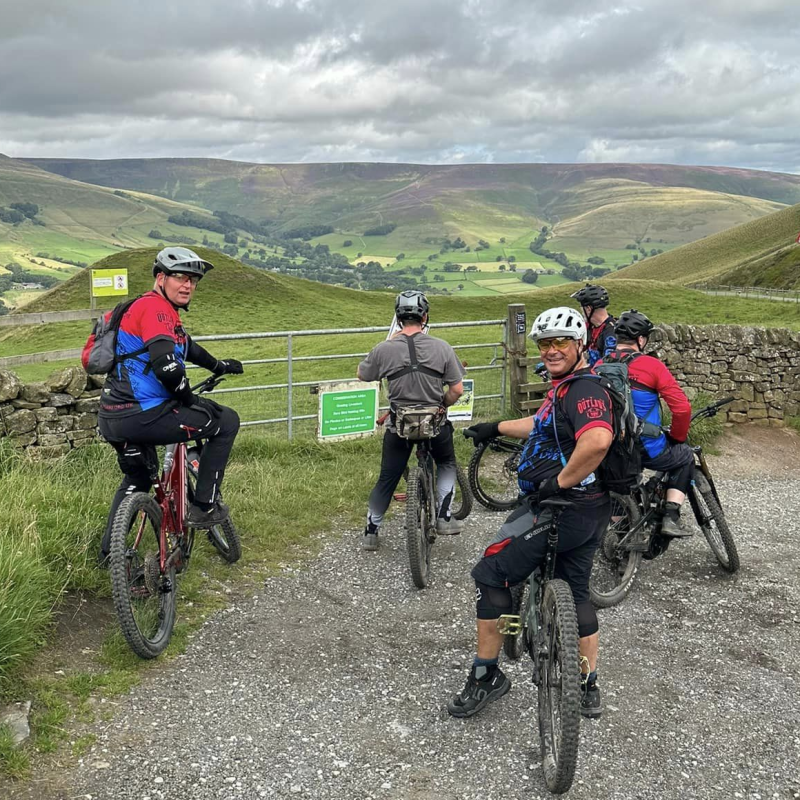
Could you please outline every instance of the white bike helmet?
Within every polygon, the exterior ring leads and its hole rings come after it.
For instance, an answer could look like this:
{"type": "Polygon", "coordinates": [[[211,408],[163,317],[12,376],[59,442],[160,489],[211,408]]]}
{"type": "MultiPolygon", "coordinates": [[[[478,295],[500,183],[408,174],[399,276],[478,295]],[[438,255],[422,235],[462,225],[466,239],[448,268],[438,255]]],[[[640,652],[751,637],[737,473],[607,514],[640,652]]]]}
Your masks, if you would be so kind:
{"type": "Polygon", "coordinates": [[[582,313],[570,307],[555,307],[542,312],[534,321],[529,336],[534,341],[551,338],[564,337],[572,338],[585,345],[587,340],[587,330],[585,321],[582,313]]]}

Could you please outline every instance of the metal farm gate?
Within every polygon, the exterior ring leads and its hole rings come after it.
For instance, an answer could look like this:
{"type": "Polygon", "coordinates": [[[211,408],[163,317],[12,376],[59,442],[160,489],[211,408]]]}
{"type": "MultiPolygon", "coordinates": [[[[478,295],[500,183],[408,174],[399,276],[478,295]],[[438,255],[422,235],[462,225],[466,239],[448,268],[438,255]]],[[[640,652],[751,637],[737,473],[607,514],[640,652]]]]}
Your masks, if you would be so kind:
{"type": "MultiPolygon", "coordinates": [[[[310,433],[317,421],[317,392],[320,385],[354,379],[358,364],[375,344],[386,338],[387,327],[372,327],[210,335],[193,337],[198,342],[223,342],[227,345],[210,348],[220,357],[237,357],[245,364],[245,375],[232,377],[212,394],[225,395],[224,402],[237,410],[244,426],[267,425],[284,426],[287,437],[291,439],[299,428],[310,433]]],[[[481,416],[504,416],[506,412],[508,322],[504,319],[431,324],[437,335],[451,343],[465,365],[468,377],[475,379],[475,414],[481,416]],[[491,329],[498,329],[495,336],[490,336],[491,329]]],[[[387,410],[383,388],[381,410],[387,410]]]]}

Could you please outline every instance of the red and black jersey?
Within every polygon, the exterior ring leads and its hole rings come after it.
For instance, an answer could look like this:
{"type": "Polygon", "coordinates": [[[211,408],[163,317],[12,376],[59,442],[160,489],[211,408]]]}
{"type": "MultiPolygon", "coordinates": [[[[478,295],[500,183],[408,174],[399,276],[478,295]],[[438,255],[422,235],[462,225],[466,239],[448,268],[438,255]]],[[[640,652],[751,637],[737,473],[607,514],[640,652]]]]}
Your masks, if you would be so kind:
{"type": "MultiPolygon", "coordinates": [[[[613,414],[610,396],[596,380],[570,380],[574,376],[592,372],[586,369],[579,370],[561,381],[555,381],[545,401],[535,414],[533,428],[521,455],[518,472],[520,489],[524,494],[534,491],[541,482],[558,474],[566,464],[574,451],[577,441],[588,430],[598,427],[613,431],[613,414]],[[558,402],[558,411],[553,405],[558,402]]],[[[583,485],[570,490],[576,497],[585,496],[587,488],[596,481],[593,475],[584,481],[583,485]]]]}

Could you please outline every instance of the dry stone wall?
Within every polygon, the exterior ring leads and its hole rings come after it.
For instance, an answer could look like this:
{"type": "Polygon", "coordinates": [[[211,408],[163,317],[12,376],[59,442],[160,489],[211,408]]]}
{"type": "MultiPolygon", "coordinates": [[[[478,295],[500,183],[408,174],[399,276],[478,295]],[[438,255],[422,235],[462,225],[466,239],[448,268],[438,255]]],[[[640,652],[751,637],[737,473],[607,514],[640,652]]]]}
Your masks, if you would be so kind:
{"type": "MultiPolygon", "coordinates": [[[[716,325],[703,326],[661,325],[653,333],[649,351],[664,361],[693,400],[700,392],[719,398],[732,394],[737,400],[724,411],[727,421],[782,427],[786,416],[800,416],[800,333],[788,330],[716,325]]],[[[23,384],[15,373],[0,368],[0,438],[6,437],[34,459],[55,458],[95,440],[102,379],[87,375],[80,367],[70,367],[53,373],[46,381],[23,384]]]]}
{"type": "Polygon", "coordinates": [[[97,415],[102,382],[88,375],[79,367],[71,367],[54,372],[46,381],[23,384],[15,373],[0,369],[0,438],[6,437],[16,446],[23,448],[32,459],[48,459],[65,455],[74,448],[86,445],[96,438],[97,415]]]}
{"type": "Polygon", "coordinates": [[[736,401],[725,408],[727,421],[735,423],[753,422],[760,425],[783,427],[785,417],[800,415],[800,333],[789,330],[717,325],[701,326],[679,325],[660,325],[652,334],[649,351],[664,361],[692,400],[701,392],[715,397],[734,396],[736,401]]]}

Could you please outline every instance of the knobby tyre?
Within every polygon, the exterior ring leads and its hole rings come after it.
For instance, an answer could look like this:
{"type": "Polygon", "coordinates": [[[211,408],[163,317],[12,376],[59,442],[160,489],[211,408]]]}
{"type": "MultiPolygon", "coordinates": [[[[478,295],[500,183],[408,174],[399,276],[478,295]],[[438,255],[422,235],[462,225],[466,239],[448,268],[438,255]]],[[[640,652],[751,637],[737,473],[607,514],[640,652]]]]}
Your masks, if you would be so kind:
{"type": "Polygon", "coordinates": [[[739,555],[733,535],[729,527],[723,511],[707,479],[703,474],[698,472],[695,477],[695,484],[691,487],[690,498],[691,505],[697,521],[706,538],[711,549],[723,569],[730,573],[735,573],[740,567],[739,555]]]}
{"type": "Polygon", "coordinates": [[[486,508],[495,511],[504,511],[514,509],[519,504],[519,493],[516,470],[521,450],[499,450],[484,442],[474,450],[468,467],[469,483],[474,498],[486,508]]]}
{"type": "Polygon", "coordinates": [[[463,469],[459,465],[457,469],[455,490],[451,506],[451,516],[458,520],[466,519],[472,511],[473,503],[473,498],[469,482],[463,469]]]}
{"type": "Polygon", "coordinates": [[[409,471],[407,483],[406,516],[406,533],[409,562],[413,582],[419,589],[426,588],[428,580],[431,542],[429,536],[429,519],[426,493],[422,480],[421,470],[417,467],[412,467],[409,471]]]}
{"type": "Polygon", "coordinates": [[[123,635],[131,649],[141,658],[153,659],[168,646],[175,621],[176,583],[174,569],[169,569],[166,574],[161,574],[159,534],[162,516],[161,510],[150,494],[136,493],[124,499],[115,516],[111,532],[110,573],[114,605],[123,635]]]}
{"type": "MultiPolygon", "coordinates": [[[[223,522],[214,526],[206,532],[210,542],[224,560],[229,563],[236,563],[241,557],[241,541],[237,529],[230,517],[223,522]]],[[[196,470],[190,466],[188,472],[188,497],[193,501],[197,475],[196,470]]]]}
{"type": "MultiPolygon", "coordinates": [[[[528,598],[528,590],[529,584],[527,580],[522,583],[515,586],[510,589],[512,599],[511,614],[519,616],[522,622],[524,622],[528,598]]],[[[503,647],[504,652],[507,658],[511,660],[518,660],[521,656],[524,649],[524,632],[520,632],[517,636],[507,634],[504,638],[503,647]]]]}
{"type": "MultiPolygon", "coordinates": [[[[604,531],[594,557],[589,585],[591,601],[596,608],[608,608],[618,604],[626,597],[633,585],[644,554],[640,551],[632,551],[626,547],[620,547],[620,541],[640,522],[641,514],[634,497],[611,493],[611,514],[608,526],[604,531]]],[[[635,537],[636,543],[641,542],[646,535],[646,531],[640,530],[635,537]]]]}
{"type": "Polygon", "coordinates": [[[557,795],[568,791],[574,779],[579,747],[581,693],[577,618],[573,596],[567,583],[558,579],[549,581],[545,587],[542,606],[542,631],[548,655],[542,663],[541,680],[538,691],[540,746],[544,776],[548,789],[557,795]]]}

